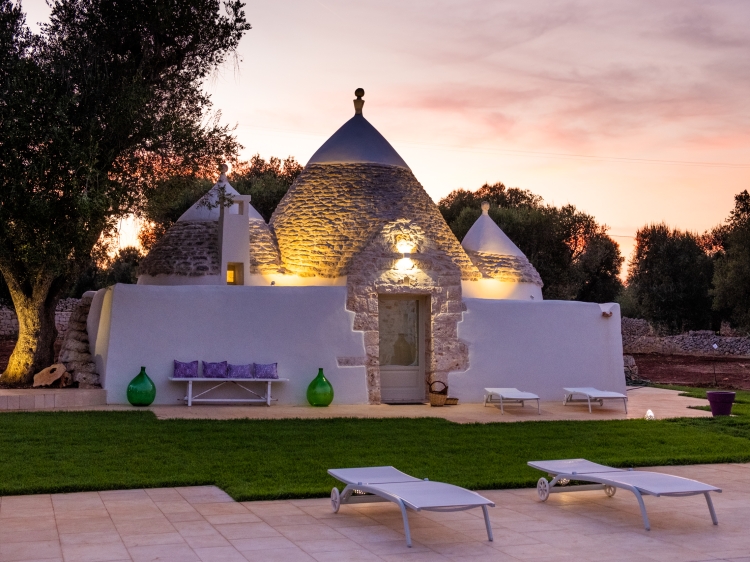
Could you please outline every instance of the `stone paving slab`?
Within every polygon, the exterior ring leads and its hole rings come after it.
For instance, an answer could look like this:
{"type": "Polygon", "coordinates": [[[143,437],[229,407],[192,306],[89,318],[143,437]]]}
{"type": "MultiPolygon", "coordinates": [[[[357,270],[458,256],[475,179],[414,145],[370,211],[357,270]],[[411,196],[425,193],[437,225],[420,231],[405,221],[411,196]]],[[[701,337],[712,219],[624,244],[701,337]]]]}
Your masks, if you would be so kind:
{"type": "Polygon", "coordinates": [[[708,400],[679,396],[678,391],[646,387],[636,387],[628,390],[628,414],[626,415],[621,401],[605,401],[603,406],[593,405],[591,414],[586,404],[579,403],[563,405],[562,397],[557,401],[540,401],[541,416],[537,412],[535,401],[523,407],[513,404],[505,406],[505,414],[501,413],[499,405],[488,405],[472,403],[440,407],[425,405],[333,405],[326,408],[316,408],[305,406],[233,406],[195,405],[191,407],[181,406],[157,406],[150,408],[161,419],[185,418],[190,419],[236,419],[332,418],[337,417],[372,418],[392,418],[439,417],[458,423],[481,423],[533,421],[588,420],[629,419],[642,418],[650,408],[658,419],[677,417],[710,417],[710,412],[689,408],[693,406],[708,406],[708,400]]]}
{"type": "Polygon", "coordinates": [[[238,503],[214,486],[0,497],[0,562],[44,560],[50,562],[150,561],[223,562],[448,561],[461,562],[512,561],[659,561],[684,562],[716,560],[750,562],[750,535],[746,530],[750,515],[750,463],[658,467],[651,469],[705,481],[725,490],[713,496],[720,525],[713,527],[703,497],[673,498],[644,497],[653,529],[645,532],[635,498],[621,489],[612,499],[597,491],[552,495],[546,503],[539,502],[534,489],[480,491],[498,504],[490,512],[495,542],[488,542],[480,510],[449,513],[409,513],[414,547],[406,548],[400,511],[394,504],[344,505],[338,514],[332,513],[328,499],[249,502],[238,503]]]}
{"type": "MultiPolygon", "coordinates": [[[[678,391],[646,387],[628,388],[628,412],[627,416],[620,401],[605,401],[604,405],[593,404],[591,414],[586,404],[580,403],[565,405],[560,401],[540,401],[541,416],[537,413],[536,404],[532,402],[523,407],[513,404],[505,406],[505,414],[501,413],[499,404],[463,403],[455,406],[431,407],[427,404],[393,405],[332,405],[326,408],[315,408],[307,406],[271,405],[196,405],[189,407],[182,405],[148,407],[160,419],[244,419],[337,418],[341,417],[362,418],[411,418],[430,417],[443,418],[456,423],[483,423],[533,421],[635,419],[644,417],[648,409],[652,409],[658,419],[677,417],[710,417],[710,412],[691,408],[695,406],[708,406],[707,400],[680,396],[678,391]]],[[[74,411],[79,410],[118,411],[142,409],[124,405],[104,405],[105,390],[88,389],[0,390],[0,410],[4,409],[12,402],[12,410],[48,409],[74,411]],[[54,399],[55,407],[48,406],[54,399]]]]}

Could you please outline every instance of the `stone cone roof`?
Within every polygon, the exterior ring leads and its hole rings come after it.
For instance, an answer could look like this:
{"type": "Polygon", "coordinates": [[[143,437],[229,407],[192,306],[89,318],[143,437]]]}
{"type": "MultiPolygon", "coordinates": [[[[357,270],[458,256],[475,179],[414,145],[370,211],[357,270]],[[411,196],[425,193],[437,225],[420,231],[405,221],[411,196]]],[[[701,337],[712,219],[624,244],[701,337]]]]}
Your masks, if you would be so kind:
{"type": "Polygon", "coordinates": [[[138,274],[153,276],[162,275],[178,275],[194,277],[205,275],[220,275],[220,264],[218,242],[218,222],[198,221],[182,221],[174,224],[154,246],[145,258],[139,262],[138,274]]]}
{"type": "Polygon", "coordinates": [[[542,288],[543,282],[539,274],[523,253],[488,215],[489,204],[485,202],[481,205],[483,213],[466,234],[461,244],[473,263],[481,272],[484,277],[506,282],[531,283],[542,288]]]}
{"type": "Polygon", "coordinates": [[[356,114],[332,135],[314,154],[307,164],[358,163],[367,163],[380,164],[408,168],[406,163],[380,132],[365,119],[361,113],[356,114]]]}
{"type": "MultiPolygon", "coordinates": [[[[218,206],[218,194],[222,188],[227,195],[240,195],[227,181],[226,175],[222,173],[218,181],[207,194],[188,209],[154,246],[149,253],[139,264],[139,275],[173,275],[195,277],[205,275],[220,275],[219,236],[220,210],[218,206]]],[[[277,273],[280,269],[281,261],[275,237],[270,229],[256,209],[249,205],[248,212],[248,224],[249,264],[251,273],[277,273]]]]}
{"type": "Polygon", "coordinates": [[[271,218],[270,225],[276,236],[284,269],[297,275],[333,278],[348,274],[352,260],[387,223],[402,219],[406,219],[419,227],[436,248],[450,258],[459,268],[463,279],[478,279],[481,275],[462,248],[444,220],[435,204],[408,168],[371,163],[332,163],[328,164],[308,163],[280,203],[271,218]]]}

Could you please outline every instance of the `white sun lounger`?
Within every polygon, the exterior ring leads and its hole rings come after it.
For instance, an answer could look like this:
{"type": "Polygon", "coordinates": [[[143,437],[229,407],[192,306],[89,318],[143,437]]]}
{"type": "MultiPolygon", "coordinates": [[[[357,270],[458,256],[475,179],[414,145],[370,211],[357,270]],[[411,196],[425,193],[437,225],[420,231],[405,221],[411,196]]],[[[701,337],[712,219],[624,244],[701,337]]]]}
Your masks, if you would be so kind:
{"type": "Polygon", "coordinates": [[[531,401],[535,400],[537,402],[538,414],[540,414],[539,397],[532,393],[520,391],[515,388],[485,388],[485,398],[484,405],[496,403],[500,404],[501,411],[504,415],[504,403],[519,403],[525,408],[525,401],[531,401]],[[499,399],[494,399],[495,395],[499,399]]]}
{"type": "Polygon", "coordinates": [[[400,507],[403,519],[407,547],[412,547],[407,509],[445,512],[460,511],[478,507],[482,508],[489,541],[493,541],[492,531],[487,506],[496,506],[493,502],[476,493],[454,485],[415,478],[400,471],[391,466],[371,467],[328,470],[328,474],[347,485],[341,493],[335,486],[331,492],[331,503],[334,514],[338,512],[341,504],[369,503],[386,501],[395,503],[400,507]]]}
{"type": "Polygon", "coordinates": [[[614,399],[623,401],[626,415],[627,413],[627,396],[620,393],[609,391],[603,391],[590,387],[578,387],[576,388],[563,388],[566,392],[564,400],[564,406],[569,403],[584,402],[588,402],[589,413],[591,413],[591,401],[598,402],[601,407],[604,401],[614,399]],[[585,398],[574,398],[575,395],[581,395],[585,398]]]}
{"type": "Polygon", "coordinates": [[[718,521],[709,492],[722,492],[719,488],[697,481],[672,475],[654,472],[626,470],[614,468],[598,464],[582,459],[569,459],[567,460],[539,461],[529,461],[528,465],[549,474],[553,479],[549,482],[543,477],[538,480],[537,491],[540,499],[545,502],[551,493],[603,490],[607,496],[614,496],[618,487],[631,491],[638,501],[645,529],[650,531],[650,525],[642,495],[679,497],[704,494],[714,526],[718,521]],[[566,486],[571,480],[590,482],[595,484],[566,486]]]}

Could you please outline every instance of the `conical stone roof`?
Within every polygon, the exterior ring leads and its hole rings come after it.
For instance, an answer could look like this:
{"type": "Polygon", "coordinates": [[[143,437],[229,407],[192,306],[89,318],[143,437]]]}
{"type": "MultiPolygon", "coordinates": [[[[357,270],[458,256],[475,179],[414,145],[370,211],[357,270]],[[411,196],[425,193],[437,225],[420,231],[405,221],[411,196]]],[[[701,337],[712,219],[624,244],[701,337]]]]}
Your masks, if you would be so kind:
{"type": "Polygon", "coordinates": [[[354,117],[341,128],[316,152],[275,210],[270,222],[277,239],[284,269],[292,274],[332,278],[348,275],[351,261],[387,223],[405,218],[421,229],[437,251],[449,257],[461,271],[462,278],[471,279],[479,278],[480,274],[459,244],[434,203],[403,160],[377,130],[361,116],[363,90],[358,90],[354,117]]]}
{"type": "Polygon", "coordinates": [[[544,285],[539,274],[523,253],[500,228],[489,215],[489,202],[482,202],[482,214],[466,234],[461,244],[473,263],[482,273],[484,277],[507,282],[520,282],[531,283],[540,287],[544,285]]]}
{"type": "MultiPolygon", "coordinates": [[[[218,201],[221,191],[230,196],[240,195],[229,183],[226,176],[227,166],[222,164],[222,172],[218,181],[201,199],[191,206],[159,240],[139,264],[138,274],[152,276],[164,275],[185,277],[214,276],[220,275],[219,232],[220,209],[218,201]]],[[[248,205],[248,236],[250,273],[279,272],[280,259],[275,239],[269,227],[262,217],[252,205],[248,205]]]]}

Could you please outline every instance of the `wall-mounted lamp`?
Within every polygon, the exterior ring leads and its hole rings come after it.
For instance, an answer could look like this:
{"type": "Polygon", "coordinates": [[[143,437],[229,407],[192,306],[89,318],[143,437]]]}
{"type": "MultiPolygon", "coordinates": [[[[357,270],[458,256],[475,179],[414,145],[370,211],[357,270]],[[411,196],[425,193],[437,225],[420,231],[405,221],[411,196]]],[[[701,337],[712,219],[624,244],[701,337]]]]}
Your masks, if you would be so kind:
{"type": "Polygon", "coordinates": [[[407,254],[411,254],[414,248],[414,243],[408,240],[401,239],[396,243],[396,247],[398,252],[405,255],[407,254]]]}

